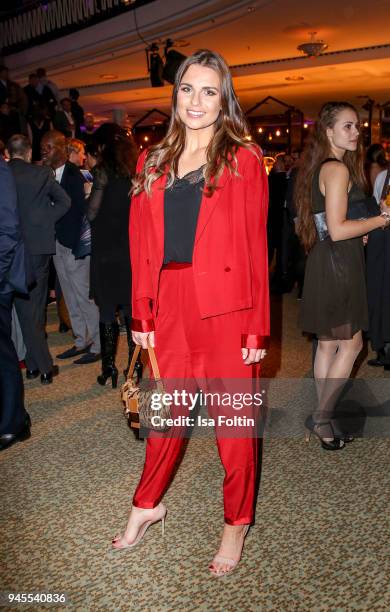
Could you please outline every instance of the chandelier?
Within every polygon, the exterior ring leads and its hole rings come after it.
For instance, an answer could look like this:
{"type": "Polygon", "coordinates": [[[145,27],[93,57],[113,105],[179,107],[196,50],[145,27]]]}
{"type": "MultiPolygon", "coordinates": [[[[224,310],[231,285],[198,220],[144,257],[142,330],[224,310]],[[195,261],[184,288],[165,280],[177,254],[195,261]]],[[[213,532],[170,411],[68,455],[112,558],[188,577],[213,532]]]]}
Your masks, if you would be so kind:
{"type": "Polygon", "coordinates": [[[297,49],[301,51],[310,58],[319,57],[328,47],[327,43],[322,40],[316,40],[315,37],[318,32],[310,32],[311,39],[309,42],[300,44],[297,49]]]}

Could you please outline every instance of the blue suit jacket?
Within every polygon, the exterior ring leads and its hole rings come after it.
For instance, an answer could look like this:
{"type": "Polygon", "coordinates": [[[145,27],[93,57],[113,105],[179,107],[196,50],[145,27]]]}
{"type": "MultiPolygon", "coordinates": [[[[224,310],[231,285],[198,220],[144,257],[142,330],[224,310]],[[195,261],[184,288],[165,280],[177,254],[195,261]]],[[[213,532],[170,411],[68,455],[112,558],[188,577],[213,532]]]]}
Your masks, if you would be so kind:
{"type": "Polygon", "coordinates": [[[0,294],[16,291],[20,293],[28,293],[28,288],[34,279],[26,255],[25,247],[22,235],[19,214],[17,206],[17,194],[13,176],[11,171],[4,160],[0,159],[0,294]]]}

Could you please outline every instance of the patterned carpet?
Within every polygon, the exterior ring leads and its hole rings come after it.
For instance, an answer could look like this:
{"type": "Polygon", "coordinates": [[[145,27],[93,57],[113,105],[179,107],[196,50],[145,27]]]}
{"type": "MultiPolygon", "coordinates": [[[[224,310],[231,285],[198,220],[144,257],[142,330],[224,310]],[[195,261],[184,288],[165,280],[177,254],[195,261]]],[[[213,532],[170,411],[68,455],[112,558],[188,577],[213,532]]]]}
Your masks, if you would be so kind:
{"type": "MultiPolygon", "coordinates": [[[[130,499],[143,464],[144,444],[136,440],[123,419],[117,391],[97,386],[95,380],[100,365],[77,366],[60,362],[60,375],[51,386],[44,387],[37,381],[26,381],[26,402],[33,421],[32,438],[0,454],[1,478],[1,591],[67,593],[68,606],[77,610],[246,611],[343,611],[352,610],[389,611],[389,440],[383,437],[359,439],[339,453],[325,453],[313,439],[307,446],[302,437],[266,438],[255,526],[249,531],[241,564],[233,574],[220,580],[209,575],[207,565],[217,549],[223,521],[221,490],[223,474],[212,439],[192,439],[174,482],[165,497],[168,513],[164,539],[158,524],[151,527],[140,546],[130,551],[112,552],[109,539],[125,526],[130,499]]],[[[296,329],[297,303],[293,294],[273,301],[273,343],[263,376],[302,377],[310,375],[311,345],[296,329]]],[[[52,355],[71,344],[70,334],[58,335],[54,309],[50,307],[48,331],[52,355]]],[[[368,368],[364,363],[357,372],[359,376],[389,378],[389,373],[368,368]]],[[[119,365],[125,364],[125,338],[121,337],[119,365]]],[[[39,610],[44,606],[23,604],[24,610],[39,610]]]]}

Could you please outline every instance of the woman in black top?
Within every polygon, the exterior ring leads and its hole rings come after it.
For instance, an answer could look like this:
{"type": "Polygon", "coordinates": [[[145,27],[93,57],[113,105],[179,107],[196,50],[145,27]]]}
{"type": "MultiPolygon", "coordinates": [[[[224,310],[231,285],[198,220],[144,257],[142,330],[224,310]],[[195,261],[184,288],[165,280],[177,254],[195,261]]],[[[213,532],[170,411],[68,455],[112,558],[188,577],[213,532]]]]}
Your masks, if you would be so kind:
{"type": "Polygon", "coordinates": [[[131,179],[135,169],[137,154],[136,147],[130,135],[123,129],[111,123],[108,131],[107,124],[98,129],[95,136],[100,152],[100,161],[94,169],[94,181],[88,207],[87,217],[91,224],[91,266],[90,293],[100,310],[100,331],[102,351],[102,372],[97,381],[103,386],[110,377],[114,388],[117,384],[118,371],[115,365],[115,355],[119,332],[116,313],[118,307],[122,308],[125,319],[129,345],[129,360],[134,349],[130,328],[131,309],[130,305],[131,285],[131,275],[129,253],[128,225],[129,221],[131,179]]]}
{"type": "MultiPolygon", "coordinates": [[[[258,376],[258,364],[265,355],[269,332],[268,273],[266,242],[267,183],[261,151],[248,140],[248,128],[234,91],[228,66],[221,56],[211,50],[199,50],[182,63],[176,75],[173,92],[171,121],[164,139],[140,156],[133,188],[130,221],[130,238],[132,273],[133,339],[144,348],[154,347],[165,390],[176,394],[171,415],[187,416],[184,391],[231,389],[231,381],[239,379],[240,389],[252,389],[253,379],[258,376]]],[[[240,560],[246,534],[253,519],[256,494],[258,451],[255,423],[255,407],[250,400],[251,424],[236,437],[229,428],[224,434],[219,426],[225,408],[213,394],[216,403],[207,406],[215,418],[217,444],[226,475],[224,481],[224,522],[220,548],[208,567],[214,576],[222,576],[234,569],[240,560]]],[[[144,469],[134,495],[129,519],[125,532],[112,540],[113,549],[120,550],[137,545],[150,525],[165,520],[166,509],[161,500],[174,474],[179,458],[185,447],[185,429],[178,424],[165,433],[151,432],[147,439],[144,469]]]]}
{"type": "Polygon", "coordinates": [[[314,373],[318,395],[318,408],[309,424],[326,450],[340,450],[349,439],[338,432],[332,419],[337,398],[350,374],[355,360],[362,348],[362,330],[367,329],[368,323],[363,246],[362,236],[375,229],[389,225],[390,217],[385,213],[369,218],[369,206],[364,193],[365,181],[363,167],[363,155],[357,111],[347,102],[329,102],[323,106],[313,134],[306,148],[297,179],[296,198],[298,217],[298,234],[308,254],[300,316],[300,325],[303,330],[317,335],[318,343],[314,365],[314,373]]]}

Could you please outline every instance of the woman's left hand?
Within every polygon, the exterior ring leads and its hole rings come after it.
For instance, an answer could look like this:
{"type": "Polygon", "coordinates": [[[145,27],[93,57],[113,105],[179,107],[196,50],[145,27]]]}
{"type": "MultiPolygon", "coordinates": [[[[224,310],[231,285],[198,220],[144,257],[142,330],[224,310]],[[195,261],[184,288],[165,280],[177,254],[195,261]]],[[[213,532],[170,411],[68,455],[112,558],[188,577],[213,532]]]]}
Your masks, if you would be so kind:
{"type": "Polygon", "coordinates": [[[250,348],[252,349],[245,348],[241,349],[242,353],[242,357],[243,359],[245,364],[248,365],[259,362],[266,356],[267,352],[265,349],[258,349],[250,348]]]}

